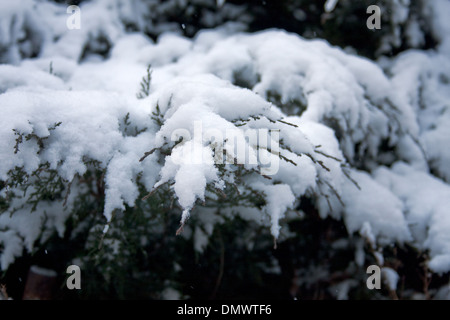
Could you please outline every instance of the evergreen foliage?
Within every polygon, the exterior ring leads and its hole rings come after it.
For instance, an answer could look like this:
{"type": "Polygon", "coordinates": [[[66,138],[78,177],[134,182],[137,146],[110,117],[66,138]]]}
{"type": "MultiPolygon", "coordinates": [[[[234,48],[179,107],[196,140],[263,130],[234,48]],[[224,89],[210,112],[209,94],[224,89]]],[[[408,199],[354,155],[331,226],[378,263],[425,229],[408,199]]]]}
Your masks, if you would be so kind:
{"type": "Polygon", "coordinates": [[[448,59],[448,42],[438,8],[423,0],[381,0],[383,29],[374,31],[365,28],[369,1],[341,0],[327,13],[325,0],[241,1],[181,0],[115,1],[108,5],[101,1],[31,1],[45,18],[70,4],[80,5],[87,18],[102,9],[99,21],[86,19],[76,38],[63,28],[49,28],[53,20],[31,15],[28,6],[12,5],[0,15],[12,23],[0,25],[0,109],[5,111],[0,130],[0,279],[12,299],[21,299],[29,267],[35,264],[58,272],[55,299],[449,299],[448,205],[450,171],[447,166],[450,154],[442,149],[448,142],[450,63],[448,59]],[[189,164],[187,154],[197,141],[172,134],[180,128],[193,135],[198,120],[208,127],[223,132],[231,128],[243,135],[252,130],[273,130],[280,133],[279,148],[246,140],[247,150],[279,162],[279,171],[273,175],[265,173],[262,160],[253,165],[243,164],[227,138],[201,140],[202,166],[189,164]],[[366,285],[368,265],[382,266],[386,282],[390,270],[400,277],[396,289],[385,282],[380,290],[369,290],[366,285]],[[68,290],[65,286],[67,265],[78,264],[82,271],[82,290],[68,290]],[[228,163],[213,162],[226,156],[228,163]]]}

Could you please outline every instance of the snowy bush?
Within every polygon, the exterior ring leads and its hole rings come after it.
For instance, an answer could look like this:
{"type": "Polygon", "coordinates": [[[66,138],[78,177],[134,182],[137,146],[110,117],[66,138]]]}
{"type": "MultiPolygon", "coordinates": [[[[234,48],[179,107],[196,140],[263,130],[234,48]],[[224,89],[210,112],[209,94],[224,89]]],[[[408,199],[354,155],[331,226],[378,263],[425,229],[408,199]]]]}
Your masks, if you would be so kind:
{"type": "Polygon", "coordinates": [[[356,15],[365,29],[366,14],[350,1],[324,1],[306,6],[309,1],[278,2],[279,7],[299,5],[291,11],[297,24],[313,14],[300,8],[316,11],[325,21],[297,34],[282,29],[256,30],[266,9],[233,1],[81,1],[81,29],[68,30],[66,3],[25,0],[0,5],[0,146],[0,268],[8,285],[15,284],[14,272],[34,260],[61,271],[70,263],[80,265],[86,277],[84,297],[143,297],[147,298],[230,297],[219,289],[237,290],[236,283],[224,285],[221,278],[232,275],[233,264],[249,263],[254,270],[236,271],[236,278],[271,283],[271,277],[281,274],[288,279],[278,296],[293,298],[393,298],[442,297],[450,269],[449,168],[450,82],[449,27],[445,14],[450,8],[449,1],[382,1],[384,28],[370,45],[375,52],[364,52],[344,35],[338,41],[327,32],[327,21],[333,21],[336,35],[343,27],[342,14],[356,15]],[[372,292],[365,287],[366,269],[371,263],[383,267],[384,290],[372,292]],[[213,259],[200,268],[193,261],[204,254],[213,259]],[[190,272],[201,269],[206,278],[189,280],[190,272]],[[309,39],[313,30],[341,48],[322,38],[309,39]],[[199,285],[197,291],[189,287],[190,280],[199,285]]]}

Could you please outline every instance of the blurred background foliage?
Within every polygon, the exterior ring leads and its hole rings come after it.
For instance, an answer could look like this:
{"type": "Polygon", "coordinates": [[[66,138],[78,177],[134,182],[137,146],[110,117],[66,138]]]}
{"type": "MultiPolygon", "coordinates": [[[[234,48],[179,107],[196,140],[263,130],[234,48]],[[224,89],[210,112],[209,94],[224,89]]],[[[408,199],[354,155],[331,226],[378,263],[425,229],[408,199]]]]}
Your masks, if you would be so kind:
{"type": "MultiPolygon", "coordinates": [[[[357,235],[349,235],[342,221],[320,218],[310,199],[302,199],[297,220],[292,218],[287,226],[290,236],[280,240],[275,250],[270,230],[258,227],[239,218],[226,218],[215,227],[203,251],[194,250],[196,216],[192,216],[182,235],[174,236],[179,226],[180,209],[175,206],[165,189],[161,189],[146,201],[140,201],[115,216],[106,235],[102,234],[104,194],[102,172],[93,163],[91,168],[77,183],[85,186],[69,219],[64,237],[51,236],[33,252],[26,252],[0,276],[0,282],[5,284],[11,297],[19,300],[22,296],[29,267],[33,264],[54,270],[59,274],[54,294],[56,299],[265,299],[325,299],[348,298],[353,299],[430,298],[449,280],[447,275],[429,277],[427,270],[407,267],[422,265],[428,254],[409,247],[392,247],[384,253],[385,265],[394,268],[400,274],[399,289],[395,296],[384,287],[380,290],[367,290],[365,266],[377,262],[372,254],[365,254],[364,265],[355,264],[355,255],[362,249],[370,253],[372,249],[357,235]],[[65,285],[67,275],[65,271],[69,264],[80,264],[82,272],[82,290],[68,290],[65,285]]],[[[396,8],[402,1],[382,0],[376,2],[382,9],[382,30],[373,31],[366,28],[367,8],[374,0],[340,0],[332,12],[324,12],[325,0],[227,0],[220,7],[215,0],[180,0],[160,1],[136,1],[143,9],[141,19],[123,21],[128,32],[142,32],[154,39],[168,29],[192,38],[200,30],[219,26],[229,22],[240,23],[242,31],[255,32],[269,28],[279,28],[312,39],[320,38],[354,53],[375,59],[383,55],[392,56],[408,48],[430,49],[437,44],[432,35],[422,1],[410,0],[408,16],[398,20],[396,8]],[[419,25],[424,41],[414,43],[407,35],[411,24],[419,25]]],[[[77,5],[88,1],[59,1],[55,2],[77,5]]],[[[112,44],[106,44],[101,54],[107,56],[112,44]]],[[[222,204],[215,203],[219,215],[222,204]]],[[[142,186],[141,198],[147,194],[142,186]]]]}

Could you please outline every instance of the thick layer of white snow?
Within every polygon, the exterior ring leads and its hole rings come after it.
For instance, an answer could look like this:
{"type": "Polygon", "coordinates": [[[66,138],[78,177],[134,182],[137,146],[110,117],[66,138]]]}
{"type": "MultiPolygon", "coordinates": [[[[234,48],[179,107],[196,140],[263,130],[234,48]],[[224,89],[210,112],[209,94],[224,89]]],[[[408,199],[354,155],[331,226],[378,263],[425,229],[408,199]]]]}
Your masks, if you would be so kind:
{"type": "MultiPolygon", "coordinates": [[[[105,204],[103,213],[109,222],[115,210],[134,205],[140,194],[135,181],[140,178],[148,192],[167,182],[183,211],[180,223],[185,223],[191,214],[211,215],[205,208],[194,210],[209,194],[207,185],[223,191],[234,181],[237,166],[227,163],[227,174],[222,176],[217,163],[221,151],[250,172],[237,188],[249,188],[264,195],[265,202],[261,210],[242,206],[223,209],[223,215],[236,214],[249,221],[268,225],[275,239],[283,233],[283,220],[297,207],[302,196],[313,197],[322,218],[329,216],[344,220],[349,233],[358,233],[375,245],[407,242],[430,252],[429,267],[436,272],[450,272],[450,221],[448,211],[450,195],[450,149],[445,147],[450,144],[450,60],[448,56],[448,25],[440,12],[448,7],[448,2],[441,0],[430,11],[438,17],[433,28],[441,42],[437,51],[408,51],[383,64],[384,70],[375,62],[350,54],[321,40],[308,40],[281,30],[267,30],[252,34],[239,32],[231,24],[215,30],[202,30],[191,40],[172,32],[164,32],[155,42],[141,34],[127,33],[124,24],[139,6],[139,1],[90,1],[82,4],[83,24],[81,30],[67,30],[65,6],[47,3],[37,9],[41,16],[31,13],[36,2],[29,0],[12,4],[0,3],[0,49],[7,48],[5,65],[0,65],[0,180],[7,181],[16,166],[30,174],[46,162],[67,182],[86,173],[86,161],[95,160],[105,171],[105,204]],[[136,97],[149,63],[153,67],[149,96],[142,99],[136,97]],[[272,135],[270,143],[244,138],[254,132],[278,132],[278,140],[272,135]],[[144,154],[155,148],[168,148],[171,154],[163,155],[156,151],[139,162],[144,154]],[[36,42],[22,43],[25,30],[32,30],[36,42]],[[160,128],[151,117],[158,109],[163,124],[160,128]],[[100,56],[103,46],[112,46],[108,56],[100,56]],[[244,153],[232,142],[241,138],[244,153]],[[292,110],[285,106],[295,101],[298,109],[292,110]],[[269,174],[263,164],[274,166],[269,174]],[[124,122],[127,117],[131,125],[129,129],[124,122]],[[229,132],[233,132],[233,139],[226,139],[229,132]],[[40,151],[39,138],[45,147],[40,151]],[[384,152],[386,145],[393,150],[384,152]]],[[[62,234],[71,205],[42,202],[32,214],[23,199],[15,199],[12,206],[19,209],[10,217],[7,211],[0,216],[1,269],[6,269],[24,249],[31,250],[41,231],[43,215],[47,217],[46,228],[62,234]]],[[[196,249],[201,251],[218,220],[201,217],[204,229],[195,229],[196,249]]],[[[409,14],[409,2],[398,2],[393,19],[402,24],[409,14]]],[[[419,39],[417,27],[410,26],[410,37],[419,39]]],[[[327,1],[326,10],[332,11],[338,1],[327,1]]],[[[344,298],[351,283],[346,283],[340,296],[344,298]]]]}

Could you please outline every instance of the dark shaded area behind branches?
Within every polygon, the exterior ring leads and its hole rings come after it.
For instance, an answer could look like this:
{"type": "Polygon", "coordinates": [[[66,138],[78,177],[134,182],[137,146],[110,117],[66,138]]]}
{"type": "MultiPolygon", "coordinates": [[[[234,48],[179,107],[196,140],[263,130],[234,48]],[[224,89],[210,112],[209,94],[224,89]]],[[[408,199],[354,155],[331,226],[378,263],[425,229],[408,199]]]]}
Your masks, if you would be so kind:
{"type": "MultiPolygon", "coordinates": [[[[383,0],[375,2],[371,0],[340,0],[332,12],[328,13],[324,11],[325,0],[227,0],[220,8],[214,0],[201,1],[197,0],[186,1],[159,0],[155,1],[142,1],[148,4],[148,10],[144,15],[148,23],[143,29],[133,21],[124,21],[127,30],[144,32],[154,40],[166,29],[157,27],[163,25],[170,25],[170,29],[189,37],[195,36],[198,31],[207,28],[214,28],[230,21],[239,22],[246,26],[246,31],[254,32],[272,28],[277,28],[298,34],[309,39],[319,38],[327,41],[342,48],[351,47],[358,55],[362,55],[372,59],[381,55],[394,56],[400,52],[412,47],[407,38],[406,33],[407,23],[394,26],[392,22],[394,11],[391,7],[393,2],[383,0]],[[381,17],[381,29],[369,30],[365,24],[370,15],[366,11],[369,6],[374,4],[378,5],[382,8],[381,17]],[[391,40],[387,47],[383,41],[388,37],[392,38],[395,33],[400,37],[399,42],[391,40]]],[[[428,49],[436,47],[437,41],[433,38],[428,19],[424,14],[423,0],[411,0],[407,22],[413,18],[420,27],[424,37],[424,42],[414,48],[428,49]]],[[[67,1],[59,1],[55,2],[78,5],[89,0],[67,1]]]]}

